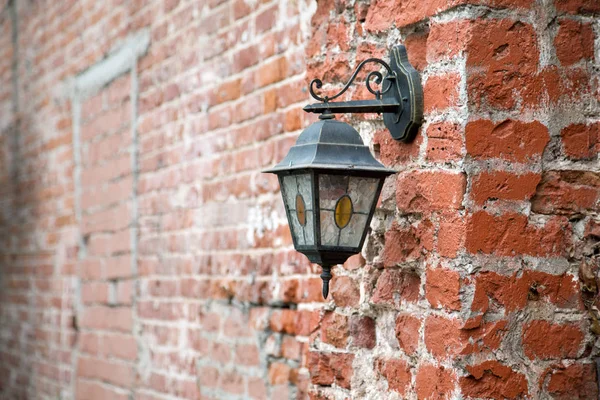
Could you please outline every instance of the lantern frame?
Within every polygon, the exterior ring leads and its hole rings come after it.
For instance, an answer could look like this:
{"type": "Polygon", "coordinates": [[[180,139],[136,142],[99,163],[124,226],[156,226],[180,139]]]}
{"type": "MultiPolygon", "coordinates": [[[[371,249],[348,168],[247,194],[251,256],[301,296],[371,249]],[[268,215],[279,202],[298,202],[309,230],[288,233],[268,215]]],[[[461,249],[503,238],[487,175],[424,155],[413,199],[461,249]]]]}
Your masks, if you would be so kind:
{"type": "MultiPolygon", "coordinates": [[[[310,245],[298,245],[296,236],[292,233],[292,239],[296,250],[306,255],[311,262],[321,265],[334,265],[343,263],[351,256],[358,253],[363,246],[369,230],[369,225],[375,212],[378,199],[382,189],[386,176],[395,173],[394,171],[384,175],[376,173],[364,171],[351,171],[348,169],[341,169],[337,170],[329,169],[308,169],[302,169],[292,170],[288,172],[281,172],[277,174],[281,188],[283,188],[283,177],[293,175],[304,175],[309,174],[311,179],[311,191],[313,210],[314,244],[310,245]],[[321,239],[321,211],[319,194],[320,190],[319,185],[319,177],[323,175],[335,175],[353,177],[373,178],[378,179],[376,193],[372,200],[368,213],[364,228],[359,241],[356,246],[339,246],[323,245],[321,239]]],[[[288,205],[284,200],[284,205],[288,222],[293,218],[288,205]]]]}

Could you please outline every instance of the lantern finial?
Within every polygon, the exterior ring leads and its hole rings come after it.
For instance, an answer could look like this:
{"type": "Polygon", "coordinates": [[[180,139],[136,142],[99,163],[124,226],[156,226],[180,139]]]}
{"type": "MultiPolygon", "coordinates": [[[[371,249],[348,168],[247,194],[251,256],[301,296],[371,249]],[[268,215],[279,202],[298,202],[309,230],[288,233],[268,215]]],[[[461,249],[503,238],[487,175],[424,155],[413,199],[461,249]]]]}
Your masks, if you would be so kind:
{"type": "Polygon", "coordinates": [[[331,272],[331,266],[329,265],[322,265],[322,272],[320,276],[323,282],[322,293],[324,299],[328,298],[329,288],[329,281],[330,281],[332,277],[331,272]]]}

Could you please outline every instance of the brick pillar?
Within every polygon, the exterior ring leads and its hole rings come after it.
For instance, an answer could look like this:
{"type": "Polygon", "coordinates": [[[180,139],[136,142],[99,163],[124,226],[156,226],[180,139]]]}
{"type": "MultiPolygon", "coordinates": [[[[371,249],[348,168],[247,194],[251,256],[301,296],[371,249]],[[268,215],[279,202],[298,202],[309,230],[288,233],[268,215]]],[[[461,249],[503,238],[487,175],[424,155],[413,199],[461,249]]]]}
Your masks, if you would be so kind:
{"type": "MultiPolygon", "coordinates": [[[[322,313],[320,327],[310,342],[311,397],[315,399],[344,398],[564,398],[597,399],[593,318],[599,317],[592,307],[596,294],[595,272],[599,262],[592,246],[598,245],[598,204],[600,185],[598,162],[598,83],[594,20],[600,10],[596,1],[437,1],[431,2],[378,0],[367,3],[320,2],[313,18],[312,40],[307,47],[308,75],[341,86],[358,62],[370,56],[385,56],[388,46],[401,42],[407,46],[411,62],[421,73],[425,95],[425,124],[412,144],[394,143],[378,118],[355,116],[349,118],[385,164],[401,171],[388,179],[363,256],[334,271],[332,306],[322,313]],[[584,287],[579,281],[580,276],[588,278],[584,287]]],[[[356,86],[347,98],[366,98],[365,90],[356,86]]]]}

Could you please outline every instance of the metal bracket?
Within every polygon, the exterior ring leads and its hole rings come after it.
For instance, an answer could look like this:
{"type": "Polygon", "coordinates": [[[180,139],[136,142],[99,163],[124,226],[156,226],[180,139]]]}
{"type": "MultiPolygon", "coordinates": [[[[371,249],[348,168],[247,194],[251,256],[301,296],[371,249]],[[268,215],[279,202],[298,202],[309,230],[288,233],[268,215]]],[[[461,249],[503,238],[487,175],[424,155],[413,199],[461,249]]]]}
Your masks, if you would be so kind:
{"type": "Polygon", "coordinates": [[[309,89],[311,96],[322,103],[307,104],[303,111],[323,114],[346,113],[379,113],[383,114],[384,123],[394,139],[405,142],[412,141],[423,121],[423,92],[418,71],[414,69],[408,60],[406,49],[402,44],[391,49],[389,66],[385,61],[375,58],[370,58],[360,63],[351,77],[340,92],[330,97],[326,96],[322,97],[316,94],[314,88],[321,89],[323,84],[319,78],[311,81],[309,89]],[[330,102],[345,93],[363,67],[369,63],[377,63],[381,65],[388,71],[385,77],[378,71],[373,71],[368,74],[365,82],[368,90],[375,95],[375,100],[366,100],[339,102],[330,102]],[[381,85],[381,90],[374,90],[371,86],[371,81],[373,77],[376,84],[381,85]]]}

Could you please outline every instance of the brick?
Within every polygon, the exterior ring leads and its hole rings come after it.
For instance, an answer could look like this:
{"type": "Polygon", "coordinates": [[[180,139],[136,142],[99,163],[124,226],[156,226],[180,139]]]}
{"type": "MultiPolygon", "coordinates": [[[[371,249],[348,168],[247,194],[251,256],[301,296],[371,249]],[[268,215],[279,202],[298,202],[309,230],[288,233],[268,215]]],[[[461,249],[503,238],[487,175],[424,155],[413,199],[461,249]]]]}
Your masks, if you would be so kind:
{"type": "Polygon", "coordinates": [[[274,27],[278,17],[278,11],[279,7],[276,5],[272,5],[264,10],[256,16],[255,27],[257,33],[263,32],[270,29],[270,28],[274,27]]]}
{"type": "Polygon", "coordinates": [[[92,329],[115,330],[117,331],[130,332],[133,327],[133,319],[132,310],[129,308],[112,308],[100,306],[94,306],[92,307],[86,307],[82,315],[81,322],[81,326],[92,329]]]}
{"type": "Polygon", "coordinates": [[[350,389],[350,383],[353,373],[352,363],[354,358],[354,354],[336,353],[311,352],[309,356],[309,367],[312,384],[328,386],[332,385],[334,382],[343,388],[350,389]]]}
{"type": "Polygon", "coordinates": [[[584,335],[580,328],[575,324],[555,324],[542,320],[536,320],[525,325],[523,329],[523,348],[526,355],[531,359],[576,358],[583,341],[584,335]]]}
{"type": "Polygon", "coordinates": [[[293,360],[300,360],[301,356],[302,348],[302,344],[295,339],[294,337],[285,335],[282,339],[281,345],[282,357],[293,360]]]}
{"type": "Polygon", "coordinates": [[[419,367],[416,374],[415,387],[418,399],[421,400],[435,398],[443,399],[446,398],[450,398],[454,390],[456,378],[452,372],[443,366],[438,367],[431,364],[424,364],[419,367]]]}
{"type": "Polygon", "coordinates": [[[507,322],[503,320],[480,324],[476,326],[468,326],[457,319],[450,319],[439,316],[431,316],[426,319],[424,331],[425,335],[425,344],[428,351],[436,358],[441,360],[459,355],[464,355],[494,351],[498,349],[507,332],[507,322]]]}
{"type": "Polygon", "coordinates": [[[287,59],[284,57],[279,57],[268,63],[262,66],[257,75],[257,87],[262,87],[274,83],[278,82],[282,80],[286,77],[288,65],[287,64],[287,59]]]}
{"type": "Polygon", "coordinates": [[[333,279],[331,291],[333,298],[337,306],[342,307],[354,307],[358,305],[360,298],[360,290],[357,282],[352,278],[344,276],[340,276],[333,279]]]}
{"type": "Polygon", "coordinates": [[[410,143],[399,142],[393,139],[388,130],[376,130],[373,141],[376,147],[379,151],[379,160],[385,165],[394,166],[407,161],[416,159],[418,157],[422,140],[422,136],[418,133],[415,140],[410,143]]]}
{"type": "Polygon", "coordinates": [[[268,374],[269,378],[269,383],[273,385],[282,384],[287,384],[290,377],[291,367],[284,363],[279,362],[275,362],[270,365],[268,374]]]}
{"type": "Polygon", "coordinates": [[[425,290],[425,296],[433,308],[445,308],[449,310],[460,310],[461,306],[460,295],[460,276],[458,272],[441,268],[427,268],[425,290]]]}
{"type": "Polygon", "coordinates": [[[471,21],[458,20],[444,23],[432,23],[427,41],[427,60],[432,62],[454,57],[460,54],[466,48],[470,31],[471,21]]]}
{"type": "Polygon", "coordinates": [[[581,101],[590,93],[590,78],[586,70],[579,68],[573,68],[565,70],[561,70],[557,66],[551,65],[540,70],[538,74],[523,82],[523,89],[521,94],[524,106],[531,108],[535,108],[541,98],[549,104],[561,103],[566,104],[581,101]]]}
{"type": "Polygon", "coordinates": [[[272,331],[279,332],[283,332],[289,334],[295,334],[296,330],[296,325],[295,323],[296,319],[296,315],[294,310],[280,310],[282,311],[272,313],[270,320],[270,327],[272,331]]]}
{"type": "Polygon", "coordinates": [[[538,122],[525,123],[508,119],[498,123],[486,120],[477,120],[468,123],[465,129],[466,150],[468,154],[475,158],[487,159],[496,158],[517,162],[526,162],[540,157],[550,139],[547,128],[538,122]]]}
{"type": "Polygon", "coordinates": [[[349,325],[349,329],[352,345],[362,348],[373,349],[376,345],[376,324],[375,320],[369,317],[362,317],[354,315],[350,317],[349,325]]]}
{"type": "Polygon", "coordinates": [[[99,383],[95,382],[80,381],[77,382],[76,390],[76,394],[77,398],[83,398],[91,400],[102,400],[108,398],[118,400],[124,400],[128,399],[128,395],[126,391],[119,390],[118,388],[108,387],[99,383]]]}
{"type": "Polygon", "coordinates": [[[426,132],[428,139],[426,157],[428,160],[438,162],[445,162],[457,160],[462,158],[463,139],[461,133],[461,128],[458,124],[442,122],[444,123],[433,123],[428,126],[426,132]]]}
{"type": "Polygon", "coordinates": [[[596,1],[592,0],[555,0],[555,6],[557,10],[562,13],[577,14],[586,14],[591,13],[591,14],[600,12],[600,5],[596,1]]]}
{"type": "Polygon", "coordinates": [[[486,312],[493,303],[505,308],[506,312],[512,311],[524,308],[528,301],[546,300],[561,308],[579,308],[579,295],[576,282],[570,274],[554,275],[539,271],[526,271],[519,277],[515,274],[508,276],[489,271],[485,271],[477,275],[475,279],[475,291],[473,301],[471,306],[473,310],[486,312]],[[491,297],[493,302],[488,301],[491,297]]]}
{"type": "Polygon", "coordinates": [[[296,318],[294,324],[296,328],[297,334],[301,336],[308,336],[314,332],[319,328],[321,321],[321,317],[319,311],[313,311],[301,310],[296,313],[296,318]]]}
{"type": "Polygon", "coordinates": [[[419,333],[422,321],[415,317],[408,314],[399,314],[396,319],[396,324],[395,331],[396,337],[401,348],[409,355],[413,355],[416,353],[418,346],[420,333],[419,333]]]}
{"type": "Polygon", "coordinates": [[[214,104],[220,104],[229,101],[235,100],[240,97],[241,93],[241,79],[236,79],[229,81],[222,84],[215,90],[214,97],[215,97],[214,104]]]}
{"type": "Polygon", "coordinates": [[[479,109],[485,105],[498,109],[511,109],[517,105],[519,92],[524,89],[523,83],[536,73],[539,54],[536,35],[532,26],[519,21],[498,19],[500,20],[482,20],[471,27],[471,39],[467,47],[468,57],[466,67],[474,71],[468,75],[467,88],[470,102],[479,109]]]}
{"type": "Polygon", "coordinates": [[[230,348],[227,344],[215,342],[212,346],[210,354],[210,357],[214,362],[222,364],[228,364],[232,357],[230,348]]]}
{"type": "Polygon", "coordinates": [[[80,357],[78,364],[78,375],[89,378],[102,380],[115,385],[126,388],[131,386],[134,381],[134,375],[133,366],[121,363],[107,361],[85,357],[80,357]]]}
{"type": "Polygon", "coordinates": [[[396,359],[378,359],[375,361],[376,367],[380,374],[384,376],[387,381],[389,390],[397,392],[401,395],[405,395],[407,391],[407,387],[410,385],[412,376],[409,365],[404,360],[396,359]]]}
{"type": "Polygon", "coordinates": [[[365,28],[369,31],[375,32],[386,31],[391,28],[391,21],[389,16],[395,16],[394,22],[397,27],[402,27],[416,23],[427,18],[463,4],[486,4],[493,7],[530,8],[531,2],[527,0],[436,0],[424,3],[414,0],[410,0],[403,2],[397,2],[389,0],[379,0],[375,3],[372,3],[368,10],[365,23],[365,28]]]}
{"type": "Polygon", "coordinates": [[[265,383],[263,379],[251,379],[248,383],[248,393],[252,399],[260,399],[267,398],[267,388],[265,383]]]}
{"type": "Polygon", "coordinates": [[[433,226],[430,221],[424,220],[415,225],[405,227],[394,223],[391,228],[385,235],[385,243],[383,258],[384,267],[392,267],[401,264],[402,262],[415,260],[420,258],[423,253],[432,250],[433,244],[433,226]]]}
{"type": "Polygon", "coordinates": [[[454,258],[463,247],[466,235],[466,226],[465,219],[460,216],[446,213],[441,216],[440,219],[437,240],[437,249],[440,255],[446,257],[454,258]]]}
{"type": "Polygon", "coordinates": [[[546,380],[547,384],[547,391],[551,394],[553,398],[561,400],[574,399],[595,399],[598,395],[598,390],[596,372],[595,367],[591,364],[574,364],[569,366],[557,365],[551,367],[546,370],[539,381],[542,386],[546,380]]]}
{"type": "Polygon", "coordinates": [[[466,179],[464,174],[441,171],[411,171],[399,174],[395,185],[397,186],[396,199],[398,209],[407,212],[413,212],[455,210],[461,208],[466,185],[466,179]]]}
{"type": "Polygon", "coordinates": [[[344,264],[343,265],[344,268],[351,271],[356,270],[365,266],[366,261],[365,260],[362,256],[361,254],[357,254],[348,258],[344,264]]]}
{"type": "Polygon", "coordinates": [[[568,66],[585,59],[589,60],[593,59],[594,53],[594,32],[591,24],[562,18],[559,22],[558,32],[554,40],[554,45],[556,49],[557,57],[563,66],[568,66]]]}
{"type": "Polygon", "coordinates": [[[566,170],[564,171],[548,171],[543,174],[541,182],[537,189],[536,193],[532,200],[532,211],[545,214],[571,214],[588,211],[595,208],[600,195],[600,174],[592,172],[572,170],[566,170]]]}
{"type": "Polygon", "coordinates": [[[427,60],[428,48],[427,48],[429,32],[416,32],[408,36],[407,36],[404,43],[407,49],[408,58],[410,63],[416,70],[421,71],[427,66],[427,60]]]}
{"type": "Polygon", "coordinates": [[[325,313],[321,329],[321,338],[323,342],[328,343],[339,348],[345,348],[349,337],[349,326],[348,319],[346,316],[333,312],[325,313]]]}
{"type": "Polygon", "coordinates": [[[470,190],[471,197],[476,204],[481,205],[489,201],[499,200],[516,201],[522,201],[529,200],[535,194],[537,186],[541,180],[541,176],[536,173],[515,174],[504,171],[492,171],[488,172],[483,172],[472,177],[471,192],[470,190]]]}
{"type": "Polygon", "coordinates": [[[523,374],[517,372],[495,360],[489,360],[476,365],[467,366],[468,376],[460,378],[459,383],[462,391],[465,395],[478,398],[481,397],[495,399],[514,399],[523,397],[528,395],[527,380],[523,374]]]}
{"type": "Polygon", "coordinates": [[[82,333],[80,337],[80,352],[87,353],[93,355],[98,355],[100,352],[100,336],[96,333],[82,333]]]}
{"type": "MultiPolygon", "coordinates": [[[[312,76],[316,77],[322,80],[322,82],[344,82],[352,72],[350,68],[350,62],[345,52],[340,54],[327,54],[324,60],[312,62],[308,64],[307,72],[312,76]]],[[[316,92],[321,96],[326,95],[330,96],[337,92],[337,90],[329,89],[329,93],[327,88],[322,88],[316,92]]]]}
{"type": "Polygon", "coordinates": [[[341,387],[347,389],[351,389],[351,383],[354,373],[353,365],[354,359],[354,354],[344,353],[331,353],[331,364],[335,369],[335,383],[341,387]]]}
{"type": "Polygon", "coordinates": [[[330,359],[329,355],[325,353],[315,352],[311,352],[309,356],[309,365],[311,380],[312,383],[318,385],[323,385],[328,386],[333,384],[334,378],[334,372],[330,365],[330,359]]]}
{"type": "Polygon", "coordinates": [[[236,371],[228,371],[223,374],[222,379],[223,383],[220,385],[222,390],[229,393],[240,395],[245,392],[245,386],[244,377],[236,371]]]}
{"type": "Polygon", "coordinates": [[[405,271],[396,269],[385,269],[378,279],[371,300],[372,303],[394,305],[399,298],[402,301],[414,302],[418,300],[419,294],[419,289],[421,282],[419,276],[409,271],[405,271]]]}
{"type": "Polygon", "coordinates": [[[327,35],[326,46],[329,47],[339,46],[342,51],[349,51],[349,36],[348,29],[349,27],[347,22],[342,15],[338,22],[333,22],[327,25],[327,35]]]}
{"type": "Polygon", "coordinates": [[[81,288],[82,292],[81,297],[82,301],[87,304],[98,303],[102,303],[107,304],[109,297],[109,287],[108,283],[102,282],[92,282],[88,283],[84,283],[81,288]]]}
{"type": "Polygon", "coordinates": [[[565,153],[569,158],[575,160],[594,159],[600,151],[600,124],[596,123],[591,125],[577,124],[570,125],[562,129],[561,136],[562,145],[565,153]]]}
{"type": "Polygon", "coordinates": [[[138,354],[138,345],[135,338],[129,335],[114,335],[104,335],[102,338],[102,344],[103,354],[108,358],[114,357],[129,361],[135,361],[138,354]]]}
{"type": "Polygon", "coordinates": [[[554,217],[548,220],[543,227],[538,227],[530,223],[525,215],[509,212],[496,217],[491,215],[484,211],[480,211],[473,214],[467,224],[467,233],[465,246],[467,251],[473,254],[479,253],[506,256],[513,256],[519,254],[543,257],[559,256],[564,253],[567,242],[567,237],[565,233],[568,229],[566,219],[559,217],[554,217]],[[501,232],[500,241],[498,233],[501,232]]]}
{"type": "Polygon", "coordinates": [[[452,73],[444,75],[438,75],[428,78],[423,87],[424,105],[424,111],[427,112],[442,111],[448,108],[457,107],[459,104],[459,92],[461,79],[459,74],[452,73]]]}

